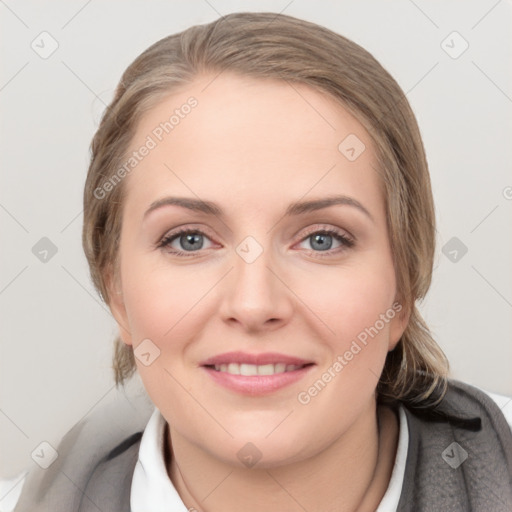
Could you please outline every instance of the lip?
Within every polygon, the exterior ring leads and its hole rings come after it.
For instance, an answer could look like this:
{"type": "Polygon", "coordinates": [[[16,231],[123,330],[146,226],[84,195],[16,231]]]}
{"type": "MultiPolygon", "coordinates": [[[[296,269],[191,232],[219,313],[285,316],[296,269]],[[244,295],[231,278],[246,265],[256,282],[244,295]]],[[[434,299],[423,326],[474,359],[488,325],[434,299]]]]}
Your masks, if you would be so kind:
{"type": "Polygon", "coordinates": [[[212,357],[201,363],[201,367],[215,383],[237,393],[250,396],[258,396],[270,394],[299,381],[316,366],[314,362],[295,357],[277,353],[250,354],[242,352],[230,352],[212,357]],[[295,370],[271,375],[255,375],[251,376],[235,375],[216,370],[213,366],[230,363],[260,365],[284,363],[288,365],[303,366],[295,370]]]}
{"type": "Polygon", "coordinates": [[[269,353],[252,354],[239,351],[234,351],[217,355],[206,360],[200,363],[200,366],[209,366],[233,363],[244,364],[260,365],[284,363],[287,365],[292,365],[301,366],[315,362],[296,357],[278,353],[267,352],[269,353]]]}
{"type": "Polygon", "coordinates": [[[239,375],[235,375],[224,372],[218,371],[210,367],[202,367],[203,370],[207,372],[214,382],[228,389],[244,395],[255,396],[270,394],[280,389],[290,385],[302,379],[315,365],[310,365],[292,371],[270,375],[245,376],[239,375]]]}

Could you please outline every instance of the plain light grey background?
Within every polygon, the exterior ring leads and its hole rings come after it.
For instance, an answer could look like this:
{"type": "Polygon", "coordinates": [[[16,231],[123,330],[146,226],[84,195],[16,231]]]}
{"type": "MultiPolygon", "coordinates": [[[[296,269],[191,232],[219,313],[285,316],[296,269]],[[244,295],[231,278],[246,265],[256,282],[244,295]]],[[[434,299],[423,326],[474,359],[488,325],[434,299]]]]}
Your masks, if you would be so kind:
{"type": "MultiPolygon", "coordinates": [[[[304,0],[260,1],[193,0],[183,1],[55,1],[48,2],[4,0],[0,1],[2,66],[0,79],[1,131],[1,160],[0,217],[2,237],[0,280],[1,340],[0,438],[1,458],[0,476],[9,477],[32,465],[31,453],[44,440],[55,446],[70,427],[98,406],[119,399],[110,368],[115,324],[92,287],[81,246],[82,190],[88,163],[88,148],[103,109],[110,100],[122,72],[136,56],[156,40],[194,24],[208,22],[232,11],[274,11],[314,21],[350,38],[370,51],[398,80],[417,115],[429,159],[438,223],[438,245],[432,289],[420,309],[451,362],[452,376],[491,391],[512,396],[512,236],[512,143],[512,58],[511,3],[506,1],[308,1],[304,0]],[[49,238],[57,251],[48,253],[44,263],[38,244],[43,237],[49,238]]],[[[136,379],[128,392],[142,393],[141,383],[136,379]]]]}

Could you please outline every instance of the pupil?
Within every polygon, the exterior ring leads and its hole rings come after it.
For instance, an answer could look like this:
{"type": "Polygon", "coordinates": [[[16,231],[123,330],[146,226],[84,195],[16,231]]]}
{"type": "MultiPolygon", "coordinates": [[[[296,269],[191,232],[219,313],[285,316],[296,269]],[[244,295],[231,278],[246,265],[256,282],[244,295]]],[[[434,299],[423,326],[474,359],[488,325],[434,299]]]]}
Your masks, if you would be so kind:
{"type": "Polygon", "coordinates": [[[201,248],[202,244],[200,238],[201,235],[197,234],[188,234],[182,237],[182,240],[186,241],[184,242],[182,246],[189,249],[201,248]]]}
{"type": "Polygon", "coordinates": [[[313,240],[312,247],[315,248],[322,250],[328,250],[332,245],[332,236],[327,234],[318,234],[313,236],[313,240]],[[330,239],[329,243],[325,241],[325,237],[331,238],[330,239]],[[318,244],[317,248],[314,244],[318,244]]]}

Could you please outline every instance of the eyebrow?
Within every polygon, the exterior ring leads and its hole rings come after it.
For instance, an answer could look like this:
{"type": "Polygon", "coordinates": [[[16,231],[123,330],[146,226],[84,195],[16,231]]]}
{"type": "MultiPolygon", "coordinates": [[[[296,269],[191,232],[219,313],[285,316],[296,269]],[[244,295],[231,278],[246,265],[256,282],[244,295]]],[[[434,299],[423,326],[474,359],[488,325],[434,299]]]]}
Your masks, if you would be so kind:
{"type": "MultiPolygon", "coordinates": [[[[336,205],[344,205],[351,206],[362,212],[370,219],[375,222],[374,218],[366,208],[357,200],[348,196],[342,195],[335,195],[323,198],[306,201],[299,201],[290,204],[286,210],[285,216],[299,215],[315,211],[336,205]]],[[[155,201],[151,204],[144,214],[144,219],[153,211],[168,205],[174,205],[194,211],[216,216],[223,217],[223,210],[216,204],[209,201],[191,198],[169,196],[155,201]]]]}

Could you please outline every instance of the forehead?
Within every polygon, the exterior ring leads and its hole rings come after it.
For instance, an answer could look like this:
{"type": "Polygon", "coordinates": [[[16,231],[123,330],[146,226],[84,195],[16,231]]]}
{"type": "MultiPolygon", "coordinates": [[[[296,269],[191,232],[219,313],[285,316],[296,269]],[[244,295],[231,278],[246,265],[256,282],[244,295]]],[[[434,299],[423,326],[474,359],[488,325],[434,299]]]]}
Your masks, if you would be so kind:
{"type": "Polygon", "coordinates": [[[150,203],[167,193],[218,199],[229,203],[237,200],[255,206],[263,199],[277,204],[290,198],[290,202],[309,194],[316,197],[336,191],[375,203],[374,209],[381,209],[380,190],[372,142],[363,125],[330,96],[302,84],[222,73],[217,76],[200,76],[190,85],[170,94],[147,112],[140,120],[130,147],[130,153],[146,146],[150,148],[132,171],[126,184],[129,197],[136,197],[138,202],[150,203]]]}

